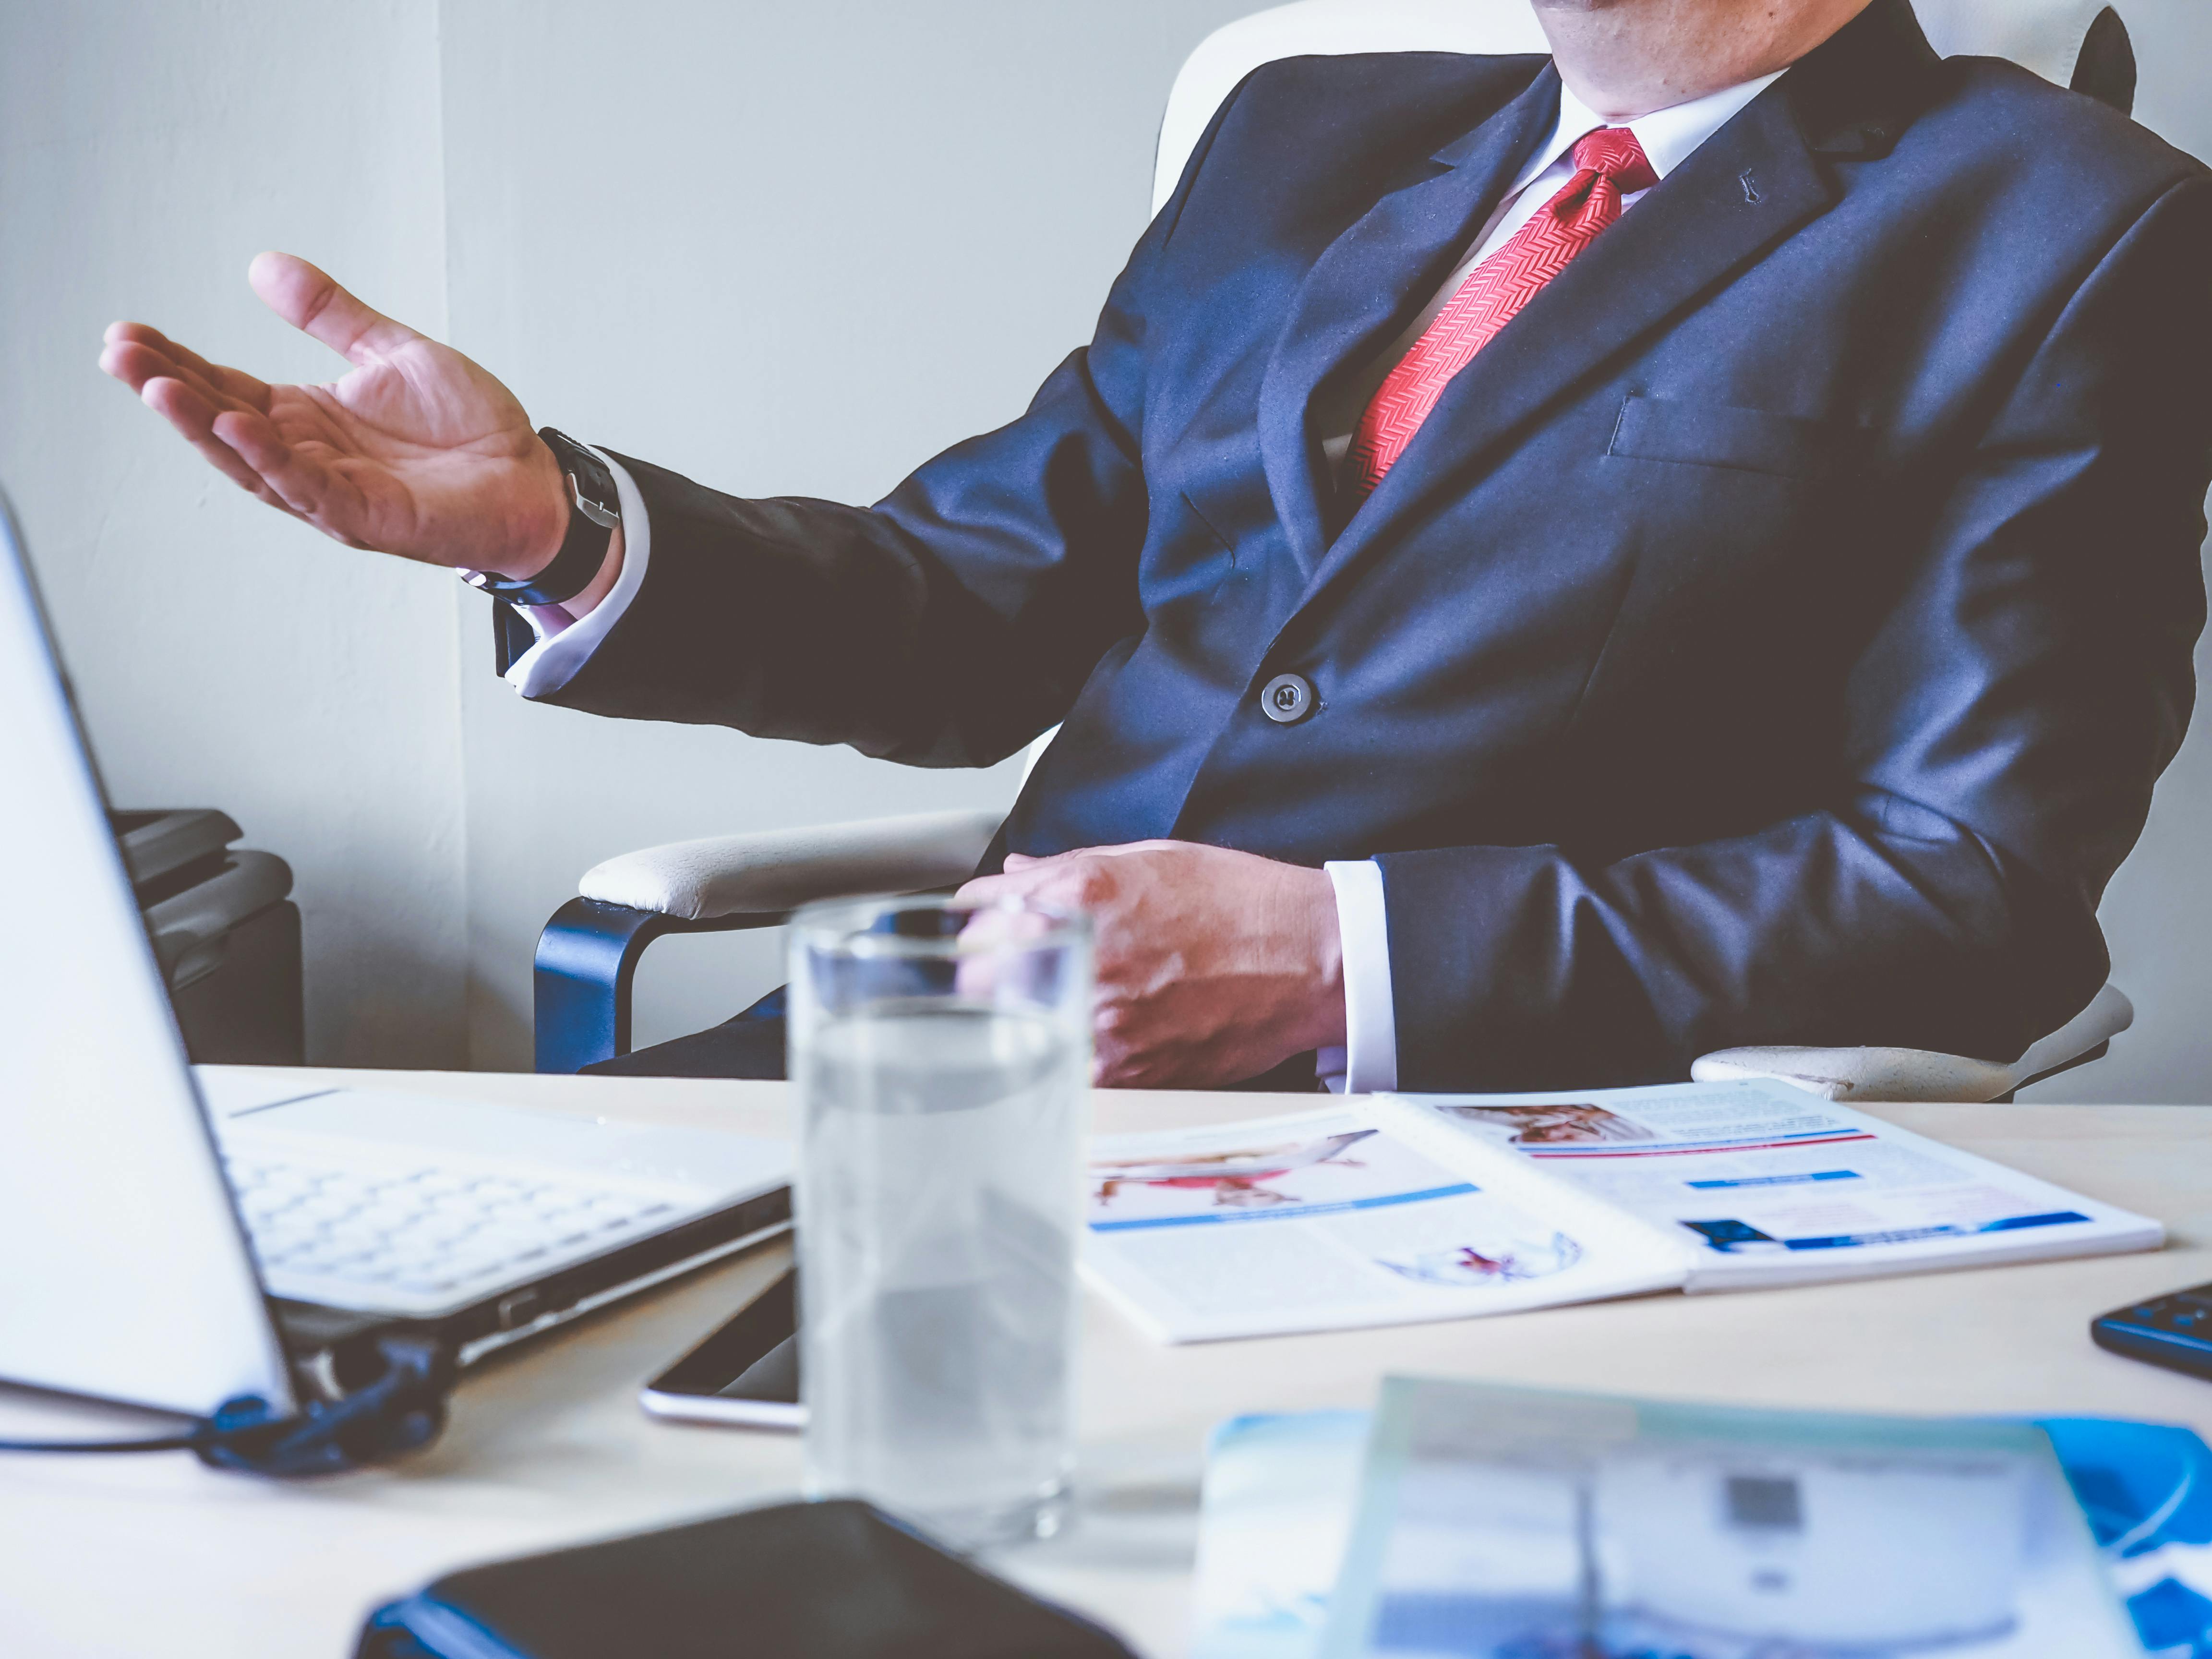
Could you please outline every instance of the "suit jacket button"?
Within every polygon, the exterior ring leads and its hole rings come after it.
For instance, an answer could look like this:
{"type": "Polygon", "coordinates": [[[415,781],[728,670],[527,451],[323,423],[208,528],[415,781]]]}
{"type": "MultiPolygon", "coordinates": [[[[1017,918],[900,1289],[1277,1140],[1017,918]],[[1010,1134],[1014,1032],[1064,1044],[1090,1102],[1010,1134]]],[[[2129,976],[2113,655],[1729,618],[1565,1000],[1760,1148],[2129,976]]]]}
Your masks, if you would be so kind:
{"type": "Polygon", "coordinates": [[[1298,722],[1310,713],[1315,704],[1314,690],[1309,681],[1297,674],[1285,673],[1270,679],[1261,690],[1260,701],[1262,713],[1272,721],[1285,725],[1298,722]]]}

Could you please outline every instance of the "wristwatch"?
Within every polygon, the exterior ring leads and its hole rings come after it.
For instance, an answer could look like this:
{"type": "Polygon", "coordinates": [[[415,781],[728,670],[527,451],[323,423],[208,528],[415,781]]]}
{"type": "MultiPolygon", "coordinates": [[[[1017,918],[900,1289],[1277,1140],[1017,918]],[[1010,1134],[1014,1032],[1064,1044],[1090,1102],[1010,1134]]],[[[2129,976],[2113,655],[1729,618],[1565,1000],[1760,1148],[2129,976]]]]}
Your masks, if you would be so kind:
{"type": "Polygon", "coordinates": [[[526,580],[514,580],[485,571],[461,570],[462,580],[483,592],[516,606],[558,605],[589,586],[601,568],[620,516],[617,486],[610,468],[580,443],[550,426],[538,434],[551,450],[563,471],[570,497],[568,524],[561,548],[548,564],[526,580]]]}

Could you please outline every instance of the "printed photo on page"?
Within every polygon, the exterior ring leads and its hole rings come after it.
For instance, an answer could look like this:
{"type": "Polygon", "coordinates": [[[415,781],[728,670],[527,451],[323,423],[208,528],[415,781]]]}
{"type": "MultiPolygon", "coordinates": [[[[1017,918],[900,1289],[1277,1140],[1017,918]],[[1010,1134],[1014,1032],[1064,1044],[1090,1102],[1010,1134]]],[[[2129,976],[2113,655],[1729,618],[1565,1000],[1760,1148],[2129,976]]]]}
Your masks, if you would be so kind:
{"type": "Polygon", "coordinates": [[[1093,1143],[1086,1264],[1095,1280],[1154,1333],[1172,1340],[1459,1317],[1668,1287],[1680,1281],[1678,1256],[1653,1248],[1645,1227],[1589,1205],[1533,1206],[1492,1182],[1424,1154],[1346,1108],[1175,1133],[1102,1138],[1093,1143]]]}
{"type": "Polygon", "coordinates": [[[1596,1197],[1695,1242],[1690,1290],[1721,1288],[1741,1282],[1800,1281],[1961,1263],[2149,1248],[2160,1242],[2156,1224],[1778,1083],[1735,1082],[1538,1097],[1429,1096],[1394,1097],[1428,1122],[1504,1150],[1596,1197]]]}

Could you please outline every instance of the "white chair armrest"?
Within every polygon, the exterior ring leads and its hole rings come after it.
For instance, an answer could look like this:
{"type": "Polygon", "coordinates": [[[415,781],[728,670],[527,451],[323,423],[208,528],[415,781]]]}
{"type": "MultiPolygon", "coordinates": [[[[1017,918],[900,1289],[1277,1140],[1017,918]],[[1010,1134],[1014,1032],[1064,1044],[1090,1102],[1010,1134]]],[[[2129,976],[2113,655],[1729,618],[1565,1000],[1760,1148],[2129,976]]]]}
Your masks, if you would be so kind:
{"type": "Polygon", "coordinates": [[[623,854],[592,867],[579,882],[579,894],[586,898],[696,921],[737,915],[779,914],[818,899],[863,893],[908,892],[957,884],[971,875],[1005,816],[1001,809],[949,811],[680,842],[623,854]]]}
{"type": "Polygon", "coordinates": [[[1692,1062],[1692,1079],[1705,1082],[1761,1078],[1786,1082],[1834,1102],[1984,1102],[1996,1100],[2091,1053],[2132,1024],[2133,1006],[2118,988],[2107,983],[2083,1011],[2054,1033],[2037,1042],[2011,1065],[1927,1051],[1888,1048],[1744,1047],[1709,1054],[1692,1062]]]}

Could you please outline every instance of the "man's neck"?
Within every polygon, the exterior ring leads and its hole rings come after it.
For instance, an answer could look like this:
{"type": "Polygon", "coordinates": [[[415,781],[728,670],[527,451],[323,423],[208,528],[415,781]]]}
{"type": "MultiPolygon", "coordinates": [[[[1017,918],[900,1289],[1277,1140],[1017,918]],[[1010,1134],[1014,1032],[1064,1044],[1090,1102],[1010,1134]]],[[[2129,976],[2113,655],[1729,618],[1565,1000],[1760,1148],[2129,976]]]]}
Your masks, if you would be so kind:
{"type": "Polygon", "coordinates": [[[1536,0],[1536,13],[1553,50],[1554,62],[1565,85],[1592,110],[1611,120],[1625,121],[1697,99],[1787,67],[1833,35],[1868,5],[1870,0],[1536,0]]]}

